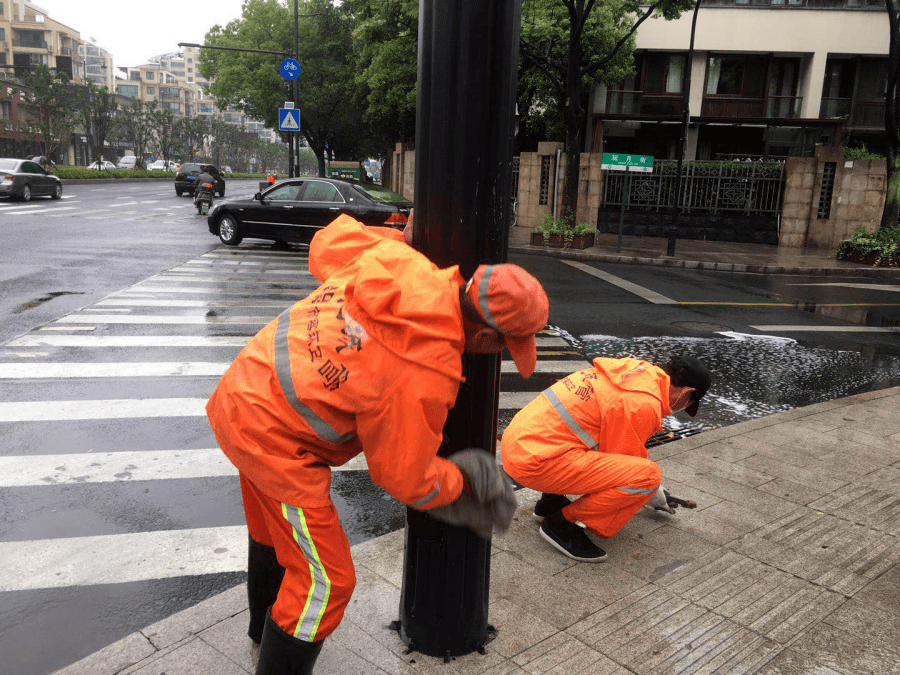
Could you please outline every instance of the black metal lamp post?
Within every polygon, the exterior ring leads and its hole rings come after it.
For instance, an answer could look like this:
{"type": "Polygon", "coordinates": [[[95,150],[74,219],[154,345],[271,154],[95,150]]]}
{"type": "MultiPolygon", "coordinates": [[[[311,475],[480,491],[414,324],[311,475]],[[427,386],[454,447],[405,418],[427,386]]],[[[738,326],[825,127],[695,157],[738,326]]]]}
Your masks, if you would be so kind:
{"type": "MultiPolygon", "coordinates": [[[[458,264],[464,277],[470,276],[480,263],[499,263],[506,260],[510,211],[510,196],[521,0],[420,0],[415,185],[416,214],[414,244],[440,267],[458,264]]],[[[448,657],[482,649],[487,636],[490,543],[463,529],[444,525],[417,511],[408,508],[399,628],[402,640],[413,649],[429,655],[448,657]]],[[[445,456],[472,446],[495,452],[499,395],[499,357],[464,355],[463,367],[466,379],[444,429],[445,440],[440,452],[445,456]]]]}

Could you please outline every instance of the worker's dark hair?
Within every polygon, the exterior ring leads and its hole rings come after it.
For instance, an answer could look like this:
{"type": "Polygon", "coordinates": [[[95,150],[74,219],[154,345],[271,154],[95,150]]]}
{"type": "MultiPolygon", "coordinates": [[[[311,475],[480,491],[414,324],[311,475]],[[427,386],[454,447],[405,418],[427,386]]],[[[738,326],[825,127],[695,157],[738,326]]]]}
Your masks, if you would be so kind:
{"type": "Polygon", "coordinates": [[[660,367],[669,375],[672,385],[679,387],[690,387],[696,389],[691,398],[692,404],[685,410],[692,416],[696,415],[700,399],[706,394],[710,385],[710,373],[704,364],[696,357],[676,355],[670,358],[668,362],[660,367]]]}

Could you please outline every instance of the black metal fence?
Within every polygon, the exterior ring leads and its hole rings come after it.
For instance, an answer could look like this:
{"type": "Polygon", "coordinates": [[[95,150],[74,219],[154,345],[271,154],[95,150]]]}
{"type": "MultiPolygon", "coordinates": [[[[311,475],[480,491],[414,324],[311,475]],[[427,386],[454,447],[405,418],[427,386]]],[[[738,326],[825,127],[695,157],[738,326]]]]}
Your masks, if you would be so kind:
{"type": "MultiPolygon", "coordinates": [[[[732,214],[780,214],[785,178],[785,166],[784,162],[695,161],[683,163],[680,204],[684,213],[732,214]]],[[[674,206],[676,169],[676,162],[655,162],[652,173],[630,173],[626,207],[648,211],[668,211],[674,206]]],[[[605,171],[601,207],[621,206],[625,182],[625,173],[621,171],[605,171]]]]}

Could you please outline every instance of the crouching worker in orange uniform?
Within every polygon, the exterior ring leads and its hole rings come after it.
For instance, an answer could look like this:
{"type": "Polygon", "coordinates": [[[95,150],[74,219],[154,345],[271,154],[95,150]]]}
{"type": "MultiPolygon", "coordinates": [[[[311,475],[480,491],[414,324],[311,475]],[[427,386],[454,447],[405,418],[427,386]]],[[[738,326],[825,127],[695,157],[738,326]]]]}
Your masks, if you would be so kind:
{"type": "Polygon", "coordinates": [[[605,551],[592,542],[578,522],[603,539],[614,536],[644,504],[673,513],[665,498],[659,466],[648,458],[645,443],[659,429],[664,416],[683,410],[693,417],[710,383],[709,371],[697,358],[678,355],[661,367],[634,358],[596,358],[591,367],[562,378],[516,414],[501,438],[502,467],[520,484],[544,493],[535,506],[534,517],[543,522],[539,534],[567,557],[584,562],[601,562],[607,558],[605,551]],[[570,504],[566,495],[582,495],[570,504]]]}
{"type": "Polygon", "coordinates": [[[364,452],[372,480],[397,500],[447,522],[471,528],[483,537],[508,528],[516,506],[512,489],[492,456],[482,450],[465,450],[445,459],[437,456],[448,411],[454,404],[462,377],[462,352],[498,353],[506,345],[523,376],[532,374],[536,357],[534,335],[546,325],[549,301],[537,279],[515,265],[480,266],[467,284],[456,266],[441,270],[405,242],[400,231],[365,226],[344,215],[315,235],[309,250],[309,269],[323,285],[288,309],[251,339],[220,381],[206,409],[220,447],[238,469],[249,536],[248,589],[250,616],[249,636],[259,644],[258,675],[310,674],[324,639],[338,627],[356,582],[350,547],[330,498],[331,469],[364,452]]]}

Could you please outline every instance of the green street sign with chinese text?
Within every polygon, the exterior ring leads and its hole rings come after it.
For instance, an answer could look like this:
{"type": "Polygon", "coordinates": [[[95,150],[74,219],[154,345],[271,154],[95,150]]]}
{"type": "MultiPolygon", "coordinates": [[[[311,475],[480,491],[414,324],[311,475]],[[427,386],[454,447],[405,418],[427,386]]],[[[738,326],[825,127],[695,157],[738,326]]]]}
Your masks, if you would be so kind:
{"type": "Polygon", "coordinates": [[[650,156],[635,155],[611,153],[603,153],[602,158],[602,170],[609,170],[647,172],[652,172],[654,158],[650,156]]]}

